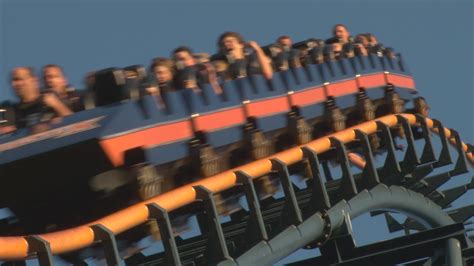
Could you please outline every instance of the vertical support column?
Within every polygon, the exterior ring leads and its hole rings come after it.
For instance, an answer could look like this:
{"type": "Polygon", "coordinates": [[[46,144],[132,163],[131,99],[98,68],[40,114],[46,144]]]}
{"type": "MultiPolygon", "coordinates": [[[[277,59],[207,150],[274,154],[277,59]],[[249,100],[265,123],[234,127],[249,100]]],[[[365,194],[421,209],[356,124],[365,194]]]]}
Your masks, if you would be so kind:
{"type": "Polygon", "coordinates": [[[44,265],[53,265],[52,253],[51,250],[49,242],[46,241],[40,237],[35,235],[32,235],[25,238],[28,243],[29,250],[28,251],[29,254],[34,253],[38,259],[39,265],[43,266],[44,265]]]}
{"type": "Polygon", "coordinates": [[[383,178],[382,183],[387,183],[389,175],[398,175],[402,172],[400,166],[396,157],[394,144],[392,136],[389,127],[384,123],[380,121],[376,121],[377,129],[381,131],[382,140],[387,150],[387,155],[382,169],[383,173],[382,174],[383,178]]]}
{"type": "Polygon", "coordinates": [[[283,188],[285,196],[285,204],[282,213],[282,220],[284,225],[297,225],[303,222],[302,217],[300,208],[299,208],[292,182],[290,178],[287,166],[285,163],[277,159],[271,159],[272,166],[272,170],[277,174],[282,183],[283,188]]]}
{"type": "Polygon", "coordinates": [[[426,122],[426,118],[425,117],[418,114],[416,114],[416,117],[417,121],[420,125],[422,131],[422,135],[424,139],[425,143],[420,160],[421,163],[427,163],[432,162],[436,160],[433,147],[432,144],[430,132],[426,122]]]}
{"type": "Polygon", "coordinates": [[[405,172],[410,172],[414,169],[420,164],[420,161],[417,154],[412,130],[410,125],[406,118],[400,115],[397,115],[397,119],[399,123],[401,123],[407,143],[407,147],[405,155],[403,160],[401,163],[402,170],[405,172]]]}
{"type": "Polygon", "coordinates": [[[245,239],[245,243],[247,247],[251,247],[259,242],[268,240],[268,236],[260,208],[259,201],[252,178],[249,175],[242,171],[236,171],[235,173],[237,177],[237,183],[243,186],[244,191],[246,200],[249,208],[249,217],[246,228],[245,239]]]}
{"type": "Polygon", "coordinates": [[[341,182],[339,192],[340,190],[340,196],[344,199],[350,199],[358,193],[356,185],[350,167],[349,161],[347,156],[347,152],[343,143],[338,139],[334,137],[330,138],[332,148],[333,147],[336,149],[337,159],[340,165],[342,173],[341,182]]]}
{"type": "Polygon", "coordinates": [[[164,252],[165,254],[164,259],[165,265],[181,265],[181,263],[179,255],[178,250],[172,230],[170,219],[167,211],[163,208],[155,203],[152,203],[147,205],[149,212],[149,216],[151,219],[155,219],[158,224],[162,242],[164,247],[164,252]]]}
{"type": "Polygon", "coordinates": [[[208,238],[206,250],[206,264],[216,264],[223,261],[233,261],[229,254],[225,240],[225,239],[218,215],[215,202],[213,197],[213,193],[205,187],[199,185],[193,187],[196,192],[196,198],[202,202],[206,217],[207,225],[207,232],[208,238]]]}
{"type": "Polygon", "coordinates": [[[437,128],[442,147],[440,154],[437,161],[434,165],[434,167],[438,167],[447,165],[452,163],[452,159],[449,150],[448,140],[447,139],[444,126],[442,124],[439,120],[433,119],[434,126],[437,128]]]}
{"type": "Polygon", "coordinates": [[[461,248],[459,240],[458,240],[454,238],[449,238],[451,239],[446,240],[445,249],[445,262],[447,266],[454,266],[463,265],[463,261],[461,248]]]}
{"type": "Polygon", "coordinates": [[[316,212],[329,209],[331,207],[328,194],[327,193],[326,187],[320,173],[320,168],[318,157],[315,151],[307,147],[303,147],[302,150],[303,154],[303,158],[309,163],[311,172],[311,177],[310,179],[312,192],[310,202],[308,206],[311,209],[308,213],[312,214],[316,212]]]}
{"type": "Polygon", "coordinates": [[[100,224],[96,224],[89,227],[94,231],[95,241],[100,241],[103,247],[107,265],[120,265],[120,258],[115,237],[112,231],[100,224]]]}
{"type": "Polygon", "coordinates": [[[456,150],[458,154],[458,157],[454,168],[450,173],[451,176],[462,174],[468,172],[467,161],[465,153],[463,149],[462,142],[462,141],[458,132],[452,129],[450,129],[451,135],[454,139],[456,143],[456,150]]]}
{"type": "Polygon", "coordinates": [[[360,130],[356,129],[355,132],[357,137],[361,143],[366,163],[362,173],[363,178],[364,182],[364,188],[369,189],[373,188],[375,186],[380,183],[379,177],[377,171],[375,167],[373,155],[370,143],[368,137],[366,133],[360,130]]]}

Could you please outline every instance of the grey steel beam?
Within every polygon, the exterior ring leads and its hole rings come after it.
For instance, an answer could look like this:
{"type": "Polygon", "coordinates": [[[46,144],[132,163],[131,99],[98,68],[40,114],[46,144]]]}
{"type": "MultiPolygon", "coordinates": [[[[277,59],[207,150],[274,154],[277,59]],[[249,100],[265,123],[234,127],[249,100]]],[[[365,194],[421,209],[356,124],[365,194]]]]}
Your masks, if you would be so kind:
{"type": "Polygon", "coordinates": [[[147,205],[148,209],[150,213],[149,217],[152,219],[155,219],[158,225],[162,242],[164,247],[164,260],[166,265],[181,265],[181,263],[175,239],[173,233],[169,216],[167,211],[156,203],[152,203],[147,205]]]}
{"type": "MultiPolygon", "coordinates": [[[[353,219],[363,214],[374,210],[387,209],[395,210],[420,221],[428,228],[433,228],[453,224],[454,222],[442,209],[421,194],[413,192],[401,187],[395,186],[388,187],[383,184],[379,184],[370,191],[364,190],[348,201],[343,200],[331,208],[328,212],[331,224],[333,230],[344,224],[346,212],[353,219]]],[[[321,237],[324,230],[325,223],[320,213],[316,213],[308,218],[301,224],[289,231],[285,231],[279,234],[269,241],[271,256],[264,252],[265,256],[259,256],[259,247],[255,246],[235,260],[239,263],[243,262],[254,265],[271,265],[294,252],[298,249],[321,237]]],[[[462,259],[460,248],[455,241],[448,241],[445,248],[447,263],[454,263],[462,259]]],[[[457,266],[457,264],[447,264],[451,266],[457,266]]]]}
{"type": "Polygon", "coordinates": [[[317,153],[313,150],[307,147],[303,147],[302,150],[304,159],[306,160],[310,167],[310,180],[312,192],[311,195],[310,203],[308,206],[311,212],[314,213],[320,211],[329,209],[331,205],[324,181],[322,179],[320,171],[320,166],[317,153]]]}
{"type": "Polygon", "coordinates": [[[361,143],[366,163],[366,164],[363,170],[362,175],[365,190],[366,189],[370,189],[380,183],[378,173],[375,166],[374,159],[370,143],[368,137],[366,133],[360,130],[356,129],[355,132],[357,137],[361,143]]]}
{"type": "Polygon", "coordinates": [[[201,226],[206,225],[207,227],[205,231],[208,235],[208,238],[205,255],[207,264],[214,264],[220,261],[226,264],[234,262],[232,261],[234,260],[230,257],[221,225],[219,221],[218,213],[216,208],[216,204],[214,200],[213,193],[205,187],[198,185],[200,186],[194,186],[196,193],[196,198],[202,202],[203,207],[205,214],[204,214],[206,219],[199,225],[201,226]]]}
{"type": "Polygon", "coordinates": [[[244,192],[245,197],[249,208],[249,217],[246,228],[245,232],[246,236],[246,245],[252,246],[258,242],[268,240],[268,235],[265,226],[260,207],[259,200],[252,179],[247,173],[240,171],[235,172],[237,178],[237,182],[243,186],[244,192]]]}
{"type": "Polygon", "coordinates": [[[104,226],[100,224],[96,224],[89,227],[94,231],[95,240],[100,241],[103,247],[107,265],[119,265],[121,260],[119,254],[116,241],[114,233],[104,226]]]}
{"type": "Polygon", "coordinates": [[[292,181],[291,181],[287,165],[281,161],[277,159],[271,159],[272,169],[281,181],[283,189],[285,196],[285,204],[282,213],[282,220],[283,224],[288,225],[294,224],[296,225],[302,223],[302,214],[298,204],[293,185],[292,181]]]}
{"type": "Polygon", "coordinates": [[[38,259],[39,265],[43,266],[44,265],[53,265],[52,253],[51,250],[49,242],[36,235],[26,236],[26,240],[28,243],[29,249],[28,253],[34,253],[38,259]]]}

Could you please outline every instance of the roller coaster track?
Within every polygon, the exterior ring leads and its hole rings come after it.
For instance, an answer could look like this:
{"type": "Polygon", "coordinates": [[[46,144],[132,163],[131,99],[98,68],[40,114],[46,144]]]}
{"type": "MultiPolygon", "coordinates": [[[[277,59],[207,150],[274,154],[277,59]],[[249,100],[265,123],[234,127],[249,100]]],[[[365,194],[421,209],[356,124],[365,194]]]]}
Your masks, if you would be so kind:
{"type": "Polygon", "coordinates": [[[52,256],[79,250],[95,244],[103,247],[108,264],[119,264],[121,260],[118,251],[115,236],[150,220],[158,223],[164,247],[164,253],[147,256],[139,253],[125,260],[126,264],[204,264],[237,265],[272,264],[303,247],[320,248],[321,256],[300,263],[351,265],[365,265],[369,262],[402,263],[418,259],[424,259],[423,263],[444,261],[447,265],[460,265],[464,262],[474,263],[474,248],[470,239],[466,235],[463,223],[474,214],[473,205],[448,212],[443,210],[474,186],[474,182],[443,191],[436,190],[452,177],[469,172],[468,163],[474,164],[474,151],[471,145],[463,143],[456,131],[444,127],[439,121],[412,114],[387,115],[273,155],[178,188],[85,225],[57,232],[35,235],[12,237],[0,237],[0,260],[21,260],[36,257],[42,265],[53,264],[52,256]],[[356,247],[352,238],[350,220],[368,212],[385,215],[390,231],[415,229],[421,232],[366,246],[356,247]],[[174,237],[170,217],[171,212],[189,205],[196,205],[201,235],[185,240],[174,237]],[[229,189],[242,190],[248,205],[248,210],[241,210],[231,215],[231,221],[220,224],[214,195],[229,189]],[[280,180],[285,196],[280,199],[268,198],[260,201],[252,181],[269,174],[280,180]],[[334,159],[341,168],[342,177],[334,180],[324,168],[325,181],[322,176],[318,156],[332,151],[334,159]],[[383,166],[377,168],[368,135],[376,133],[380,137],[383,149],[387,155],[383,166]],[[295,188],[290,177],[291,166],[301,163],[306,166],[307,187],[303,189],[295,188]],[[397,159],[391,128],[401,128],[407,145],[402,161],[397,159]],[[353,174],[348,160],[349,145],[363,155],[362,173],[353,174]],[[387,210],[404,213],[409,218],[402,224],[396,222],[387,210]],[[439,135],[441,149],[437,157],[431,138],[430,131],[439,135]],[[415,136],[425,140],[421,154],[415,144],[415,136]],[[458,154],[454,163],[449,148],[450,143],[458,154]],[[430,175],[436,167],[445,172],[430,175]],[[452,169],[444,171],[451,163],[452,169]]]}

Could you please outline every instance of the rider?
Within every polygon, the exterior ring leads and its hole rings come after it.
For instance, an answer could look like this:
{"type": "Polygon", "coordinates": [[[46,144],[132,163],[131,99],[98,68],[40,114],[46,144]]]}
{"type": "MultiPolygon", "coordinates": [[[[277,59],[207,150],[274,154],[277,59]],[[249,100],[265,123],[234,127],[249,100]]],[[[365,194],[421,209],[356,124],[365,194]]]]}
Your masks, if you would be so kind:
{"type": "Polygon", "coordinates": [[[55,94],[48,92],[42,94],[40,91],[38,78],[36,77],[32,68],[30,67],[17,67],[12,70],[11,75],[11,85],[20,101],[12,106],[15,114],[15,126],[19,128],[31,126],[44,122],[55,116],[62,117],[73,113],[55,94]]]}
{"type": "Polygon", "coordinates": [[[80,96],[76,92],[75,88],[69,85],[67,79],[61,66],[54,64],[49,64],[44,66],[42,70],[43,71],[44,91],[54,93],[67,107],[75,112],[80,111],[84,109],[81,100],[80,96]]]}

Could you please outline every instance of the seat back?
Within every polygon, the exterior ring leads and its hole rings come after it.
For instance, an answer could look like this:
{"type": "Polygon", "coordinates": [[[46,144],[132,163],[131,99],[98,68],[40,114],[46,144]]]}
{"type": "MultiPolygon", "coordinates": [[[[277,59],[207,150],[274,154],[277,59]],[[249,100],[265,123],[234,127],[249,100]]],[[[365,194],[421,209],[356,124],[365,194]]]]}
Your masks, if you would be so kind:
{"type": "Polygon", "coordinates": [[[127,98],[126,87],[126,81],[124,73],[122,69],[116,68],[108,68],[99,71],[95,73],[95,82],[93,86],[93,89],[95,97],[96,106],[101,106],[119,102],[127,98]]]}

